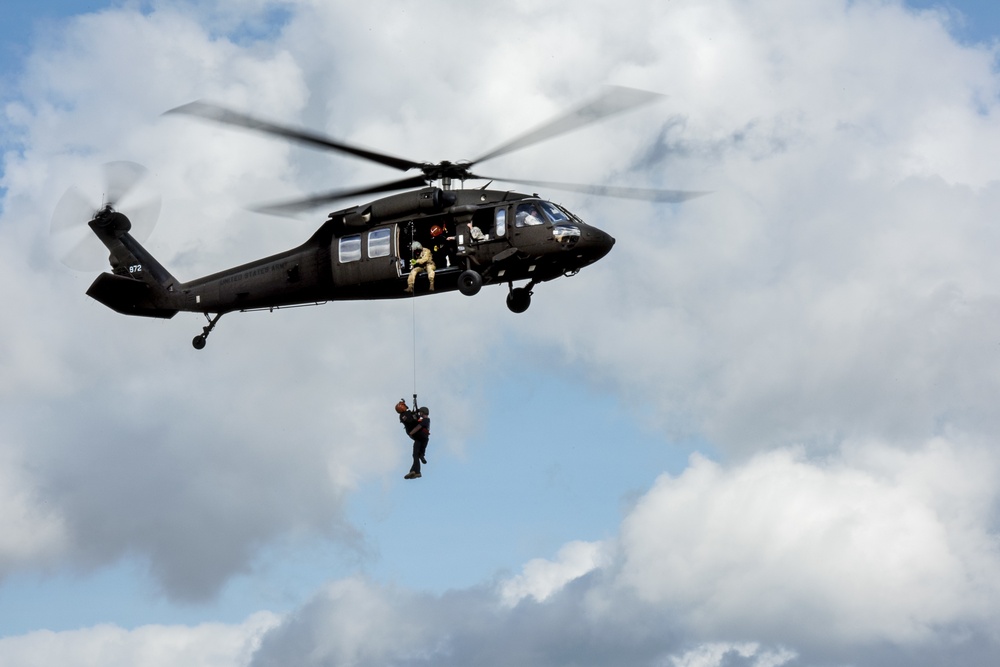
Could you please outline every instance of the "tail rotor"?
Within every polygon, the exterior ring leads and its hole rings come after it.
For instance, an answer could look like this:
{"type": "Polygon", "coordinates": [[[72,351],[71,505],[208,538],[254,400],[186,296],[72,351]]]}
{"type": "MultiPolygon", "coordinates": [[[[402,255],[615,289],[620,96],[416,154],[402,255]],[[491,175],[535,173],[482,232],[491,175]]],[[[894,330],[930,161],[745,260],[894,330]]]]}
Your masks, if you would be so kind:
{"type": "Polygon", "coordinates": [[[107,250],[86,224],[95,218],[101,211],[109,209],[124,212],[132,224],[130,234],[141,243],[149,237],[159,216],[162,200],[158,193],[151,187],[148,170],[137,163],[126,161],[116,161],[103,164],[102,184],[93,186],[93,193],[101,186],[104,202],[95,201],[96,197],[75,186],[68,189],[60,199],[54,211],[50,225],[50,240],[55,256],[69,268],[81,271],[95,271],[104,266],[107,259],[107,250]]]}

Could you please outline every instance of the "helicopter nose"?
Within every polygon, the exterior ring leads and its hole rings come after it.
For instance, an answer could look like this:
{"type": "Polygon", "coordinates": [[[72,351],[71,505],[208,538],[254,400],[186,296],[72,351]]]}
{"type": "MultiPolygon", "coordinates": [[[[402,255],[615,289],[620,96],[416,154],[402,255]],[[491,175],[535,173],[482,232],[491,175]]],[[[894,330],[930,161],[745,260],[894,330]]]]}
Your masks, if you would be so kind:
{"type": "Polygon", "coordinates": [[[612,236],[601,230],[594,228],[592,230],[591,246],[594,254],[594,261],[601,259],[610,252],[616,241],[612,236]]]}

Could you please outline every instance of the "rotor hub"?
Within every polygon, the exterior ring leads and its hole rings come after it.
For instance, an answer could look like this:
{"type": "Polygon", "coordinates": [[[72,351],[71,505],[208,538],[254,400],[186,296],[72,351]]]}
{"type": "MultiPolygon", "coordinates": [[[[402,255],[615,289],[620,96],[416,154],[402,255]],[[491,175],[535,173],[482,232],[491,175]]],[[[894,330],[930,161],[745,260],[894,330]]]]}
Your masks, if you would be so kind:
{"type": "Polygon", "coordinates": [[[426,178],[431,182],[440,180],[444,181],[459,180],[468,180],[476,177],[468,170],[472,163],[466,162],[461,162],[455,163],[447,160],[437,163],[424,163],[421,168],[426,178]]]}

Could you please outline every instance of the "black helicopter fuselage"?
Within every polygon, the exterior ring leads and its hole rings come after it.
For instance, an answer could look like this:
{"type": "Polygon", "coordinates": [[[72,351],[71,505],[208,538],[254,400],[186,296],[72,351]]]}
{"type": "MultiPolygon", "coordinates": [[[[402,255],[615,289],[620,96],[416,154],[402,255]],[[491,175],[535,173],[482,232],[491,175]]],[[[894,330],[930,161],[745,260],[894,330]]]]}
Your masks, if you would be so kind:
{"type": "Polygon", "coordinates": [[[575,272],[607,255],[615,241],[610,235],[583,222],[568,210],[533,195],[491,190],[446,190],[430,187],[381,198],[371,203],[334,212],[309,240],[296,248],[187,282],[178,281],[127,233],[130,225],[126,216],[106,208],[89,225],[110,250],[113,272],[99,275],[87,294],[118,312],[134,315],[168,318],[181,311],[201,312],[216,319],[227,312],[278,308],[343,300],[387,299],[458,290],[470,296],[484,284],[509,284],[508,305],[512,311],[523,312],[529,304],[532,286],[575,272]],[[424,247],[431,250],[435,279],[431,292],[430,270],[418,270],[413,292],[407,291],[412,262],[424,247]],[[517,281],[529,281],[525,287],[514,288],[517,281]]]}
{"type": "Polygon", "coordinates": [[[229,312],[279,308],[341,300],[391,299],[457,290],[471,297],[485,284],[508,284],[507,307],[515,313],[529,308],[534,285],[576,273],[605,256],[615,243],[610,235],[587,224],[565,208],[534,195],[483,189],[451,190],[451,183],[476,181],[502,182],[650,202],[679,203],[708,193],[702,192],[520,180],[478,173],[480,164],[662,99],[662,94],[611,85],[598,97],[467,161],[421,162],[365,148],[311,130],[265,120],[206,101],[194,101],[169,110],[166,114],[188,116],[367,161],[409,174],[388,182],[349,187],[256,208],[263,213],[294,214],[362,196],[398,192],[363,205],[335,211],[307,242],[291,250],[187,282],[178,281],[129,234],[131,222],[114,208],[137,182],[136,169],[128,169],[107,206],[88,224],[109,250],[112,273],[102,273],[89,288],[88,295],[118,312],[140,316],[168,318],[181,311],[202,312],[210,321],[192,343],[200,350],[221,315],[229,312]]]}

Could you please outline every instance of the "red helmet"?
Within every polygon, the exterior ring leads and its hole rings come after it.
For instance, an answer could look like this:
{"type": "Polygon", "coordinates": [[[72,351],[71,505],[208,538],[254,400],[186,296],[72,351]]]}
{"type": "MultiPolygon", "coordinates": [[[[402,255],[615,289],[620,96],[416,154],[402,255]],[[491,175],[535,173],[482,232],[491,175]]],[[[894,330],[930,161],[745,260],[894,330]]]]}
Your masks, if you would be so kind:
{"type": "Polygon", "coordinates": [[[444,233],[445,228],[436,224],[431,226],[430,233],[432,237],[437,237],[444,233]]]}

